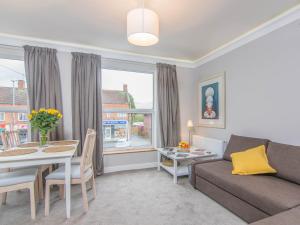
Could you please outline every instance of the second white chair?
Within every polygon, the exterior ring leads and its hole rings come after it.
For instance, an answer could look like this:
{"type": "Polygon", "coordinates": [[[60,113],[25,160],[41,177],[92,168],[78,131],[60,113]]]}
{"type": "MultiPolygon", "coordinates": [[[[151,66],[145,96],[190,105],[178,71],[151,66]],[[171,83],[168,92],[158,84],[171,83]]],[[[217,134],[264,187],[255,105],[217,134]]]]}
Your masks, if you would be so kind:
{"type": "MultiPolygon", "coordinates": [[[[0,133],[1,140],[3,144],[4,150],[9,149],[17,147],[22,147],[22,145],[20,141],[20,132],[16,130],[12,131],[4,131],[0,133]]],[[[44,197],[43,178],[43,173],[48,170],[50,174],[52,171],[52,165],[43,165],[38,167],[38,187],[39,199],[41,199],[41,201],[44,197]]],[[[26,167],[23,167],[19,168],[14,168],[14,170],[19,169],[23,169],[26,167]]]]}
{"type": "MultiPolygon", "coordinates": [[[[93,129],[88,129],[83,148],[82,155],[80,158],[80,164],[71,164],[71,184],[81,184],[82,194],[83,200],[83,204],[85,211],[88,211],[88,206],[87,191],[86,184],[88,181],[92,181],[92,186],[94,197],[96,199],[96,189],[94,176],[93,169],[93,163],[92,163],[94,147],[95,147],[96,133],[93,129]]],[[[45,215],[47,216],[49,215],[50,199],[50,186],[56,184],[60,186],[60,192],[62,193],[64,188],[65,182],[65,169],[63,165],[56,170],[48,175],[46,178],[46,183],[45,206],[45,215]]]]}

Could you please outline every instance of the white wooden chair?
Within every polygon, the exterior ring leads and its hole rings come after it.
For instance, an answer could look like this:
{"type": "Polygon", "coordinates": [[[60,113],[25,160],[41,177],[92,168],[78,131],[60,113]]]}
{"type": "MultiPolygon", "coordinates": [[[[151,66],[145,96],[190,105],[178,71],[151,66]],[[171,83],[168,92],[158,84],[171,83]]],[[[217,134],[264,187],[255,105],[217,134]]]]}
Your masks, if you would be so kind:
{"type": "Polygon", "coordinates": [[[11,148],[10,143],[10,139],[9,139],[7,131],[2,131],[0,135],[2,144],[3,145],[3,149],[5,150],[11,148]]]}
{"type": "MultiPolygon", "coordinates": [[[[20,135],[19,131],[4,131],[2,132],[1,133],[1,139],[5,150],[17,147],[21,144],[19,136],[20,135]]],[[[43,177],[43,173],[48,169],[50,174],[52,171],[52,165],[43,165],[38,168],[38,187],[39,199],[43,199],[44,197],[43,177]]],[[[14,168],[17,169],[23,169],[23,167],[21,168],[14,168]]]]}
{"type": "MultiPolygon", "coordinates": [[[[96,189],[94,176],[93,169],[93,163],[92,163],[94,147],[95,147],[96,133],[93,129],[88,129],[83,148],[82,156],[80,158],[80,164],[73,164],[72,162],[71,169],[71,184],[81,184],[82,192],[83,204],[85,212],[89,211],[88,210],[88,204],[86,183],[91,180],[94,198],[96,198],[96,189]]],[[[46,183],[45,206],[45,215],[47,216],[49,215],[50,199],[50,186],[56,184],[60,186],[60,196],[62,197],[64,192],[65,176],[65,168],[62,166],[50,174],[46,178],[46,183]]]]}
{"type": "Polygon", "coordinates": [[[12,148],[17,146],[21,143],[20,138],[20,132],[18,130],[14,130],[12,131],[6,131],[6,133],[9,143],[9,148],[12,148]]]}
{"type": "Polygon", "coordinates": [[[36,215],[36,200],[38,199],[37,186],[38,185],[36,181],[37,173],[37,169],[33,168],[29,168],[25,169],[12,172],[0,173],[0,193],[2,196],[2,204],[6,204],[6,198],[7,192],[15,191],[23,189],[29,189],[30,191],[31,216],[32,219],[35,219],[36,215]]]}

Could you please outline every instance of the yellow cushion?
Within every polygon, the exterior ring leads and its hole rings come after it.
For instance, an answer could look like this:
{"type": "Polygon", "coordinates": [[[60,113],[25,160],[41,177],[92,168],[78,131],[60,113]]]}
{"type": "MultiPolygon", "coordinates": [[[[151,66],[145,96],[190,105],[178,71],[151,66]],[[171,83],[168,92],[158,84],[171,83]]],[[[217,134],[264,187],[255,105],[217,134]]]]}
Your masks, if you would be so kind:
{"type": "Polygon", "coordinates": [[[246,150],[242,152],[240,152],[232,153],[231,156],[232,160],[233,168],[232,174],[247,175],[257,174],[276,173],[276,170],[274,169],[269,165],[266,153],[265,147],[266,146],[262,145],[257,147],[246,150]]]}

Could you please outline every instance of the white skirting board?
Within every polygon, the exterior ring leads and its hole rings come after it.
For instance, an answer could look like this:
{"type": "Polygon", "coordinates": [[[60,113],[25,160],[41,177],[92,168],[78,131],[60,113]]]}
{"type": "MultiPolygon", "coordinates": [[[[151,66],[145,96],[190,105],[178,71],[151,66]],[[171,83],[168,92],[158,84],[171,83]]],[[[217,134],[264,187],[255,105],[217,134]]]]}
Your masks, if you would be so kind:
{"type": "Polygon", "coordinates": [[[108,167],[104,167],[104,173],[109,173],[122,171],[135,170],[142,169],[153,168],[157,167],[157,162],[149,162],[151,163],[147,163],[133,164],[123,165],[108,167]]]}

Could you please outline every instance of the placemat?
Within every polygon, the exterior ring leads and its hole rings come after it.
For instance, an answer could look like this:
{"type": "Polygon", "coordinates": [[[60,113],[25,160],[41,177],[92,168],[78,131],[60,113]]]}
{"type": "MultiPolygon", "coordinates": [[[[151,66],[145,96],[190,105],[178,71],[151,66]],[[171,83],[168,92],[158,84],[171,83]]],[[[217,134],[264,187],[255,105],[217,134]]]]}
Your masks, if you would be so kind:
{"type": "Polygon", "coordinates": [[[29,148],[25,148],[23,149],[18,149],[8,150],[1,152],[0,153],[0,157],[16,156],[21,155],[29,154],[34,153],[38,151],[37,149],[29,148]]]}
{"type": "Polygon", "coordinates": [[[50,145],[73,145],[79,143],[77,141],[73,140],[67,140],[63,141],[53,141],[48,144],[50,145]]]}
{"type": "Polygon", "coordinates": [[[39,145],[39,143],[37,142],[29,142],[31,143],[26,143],[18,145],[18,147],[24,148],[22,147],[26,148],[27,146],[27,148],[34,147],[38,147],[39,145]]]}
{"type": "Polygon", "coordinates": [[[48,153],[52,153],[63,152],[72,150],[75,148],[72,146],[57,146],[53,147],[48,147],[43,150],[44,152],[48,153]]]}

